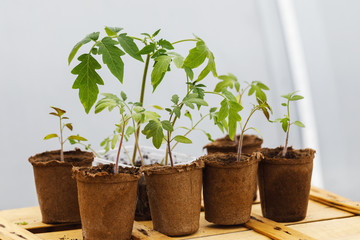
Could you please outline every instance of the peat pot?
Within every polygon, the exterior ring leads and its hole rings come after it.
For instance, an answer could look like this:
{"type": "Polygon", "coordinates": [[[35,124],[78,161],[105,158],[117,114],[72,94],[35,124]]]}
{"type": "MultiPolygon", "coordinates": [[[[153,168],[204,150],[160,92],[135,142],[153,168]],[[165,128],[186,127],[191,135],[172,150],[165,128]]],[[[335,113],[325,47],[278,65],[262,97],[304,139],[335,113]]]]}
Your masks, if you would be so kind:
{"type": "Polygon", "coordinates": [[[200,159],[189,164],[183,165],[177,165],[173,167],[156,164],[142,167],[144,173],[147,186],[147,191],[150,205],[150,209],[153,222],[154,229],[169,236],[180,236],[192,234],[199,229],[199,222],[201,206],[202,171],[204,164],[200,159]]]}
{"type": "Polygon", "coordinates": [[[141,174],[138,168],[125,168],[119,167],[119,173],[114,175],[114,164],[105,165],[101,165],[89,168],[74,168],[73,171],[77,181],[79,203],[82,225],[83,236],[85,240],[130,240],[133,226],[136,205],[137,185],[141,174]]]}
{"type": "Polygon", "coordinates": [[[236,161],[237,154],[233,153],[217,153],[219,154],[205,155],[199,159],[204,160],[205,164],[203,180],[204,203],[205,211],[205,219],[210,222],[221,225],[233,225],[242,224],[248,221],[250,217],[251,210],[256,183],[258,164],[261,154],[245,155],[242,156],[241,161],[236,161]]]}
{"type": "Polygon", "coordinates": [[[274,149],[264,148],[261,151],[265,158],[260,162],[258,172],[261,203],[262,212],[263,216],[278,222],[287,222],[300,221],[306,217],[309,195],[311,184],[311,180],[313,165],[313,159],[316,151],[312,149],[304,149],[296,150],[289,147],[285,158],[279,155],[283,148],[279,147],[274,149]]]}
{"type": "Polygon", "coordinates": [[[38,200],[42,216],[42,223],[49,223],[80,222],[80,216],[78,202],[76,180],[72,178],[72,166],[91,166],[94,157],[93,153],[82,151],[78,148],[73,151],[64,151],[64,162],[60,161],[60,150],[44,152],[33,156],[29,158],[29,162],[33,165],[34,176],[38,200]]]}

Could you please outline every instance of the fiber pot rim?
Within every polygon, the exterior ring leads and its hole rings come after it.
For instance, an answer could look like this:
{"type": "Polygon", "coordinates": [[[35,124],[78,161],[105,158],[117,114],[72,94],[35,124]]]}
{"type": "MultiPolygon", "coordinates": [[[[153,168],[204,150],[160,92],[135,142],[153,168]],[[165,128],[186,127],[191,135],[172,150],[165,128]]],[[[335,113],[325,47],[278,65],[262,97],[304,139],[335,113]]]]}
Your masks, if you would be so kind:
{"type": "Polygon", "coordinates": [[[137,181],[140,179],[141,175],[139,168],[131,168],[123,167],[119,166],[119,173],[115,175],[113,172],[107,171],[114,168],[114,164],[101,164],[97,166],[85,167],[73,167],[72,171],[73,173],[73,177],[77,179],[77,181],[86,182],[94,182],[109,183],[128,182],[137,181]]]}
{"type": "MultiPolygon", "coordinates": [[[[230,139],[228,134],[225,137],[216,139],[214,142],[211,142],[204,146],[203,149],[212,148],[228,148],[237,147],[237,144],[230,139]],[[218,144],[221,143],[221,145],[218,144]]],[[[252,135],[247,134],[243,136],[245,137],[243,138],[248,138],[248,141],[245,141],[244,140],[243,147],[248,147],[259,146],[263,143],[263,139],[259,138],[257,135],[251,134],[252,135]],[[250,143],[249,141],[250,139],[251,141],[250,143]]],[[[235,136],[239,139],[240,136],[239,135],[235,136]]]]}
{"type": "Polygon", "coordinates": [[[157,164],[141,166],[140,169],[144,174],[148,176],[153,174],[162,175],[171,174],[189,171],[197,169],[201,169],[204,168],[205,164],[204,163],[201,159],[198,159],[189,164],[177,165],[174,166],[174,167],[157,164]]]}
{"type": "Polygon", "coordinates": [[[310,148],[300,149],[293,149],[292,147],[288,147],[287,151],[294,154],[294,158],[284,158],[280,156],[275,155],[282,151],[283,147],[281,145],[280,147],[274,148],[263,148],[260,150],[264,157],[265,158],[261,161],[264,163],[268,164],[285,165],[298,165],[307,164],[312,162],[315,156],[316,150],[310,148]]]}
{"type": "Polygon", "coordinates": [[[236,153],[218,153],[209,155],[205,155],[199,158],[199,159],[204,161],[206,166],[221,168],[242,168],[260,161],[264,158],[262,154],[258,152],[254,152],[252,155],[244,154],[243,155],[242,154],[241,161],[236,161],[237,155],[236,153]],[[231,161],[226,161],[224,160],[229,160],[227,159],[231,159],[231,161]]]}
{"type": "Polygon", "coordinates": [[[60,150],[46,151],[35,155],[30,157],[28,160],[34,167],[39,167],[62,166],[64,167],[69,166],[80,166],[92,163],[94,159],[95,155],[91,152],[83,151],[78,148],[74,148],[76,150],[64,151],[64,160],[66,161],[60,161],[60,150]],[[70,156],[68,155],[72,155],[75,154],[79,156],[70,156]],[[81,159],[80,161],[78,160],[81,159]]]}

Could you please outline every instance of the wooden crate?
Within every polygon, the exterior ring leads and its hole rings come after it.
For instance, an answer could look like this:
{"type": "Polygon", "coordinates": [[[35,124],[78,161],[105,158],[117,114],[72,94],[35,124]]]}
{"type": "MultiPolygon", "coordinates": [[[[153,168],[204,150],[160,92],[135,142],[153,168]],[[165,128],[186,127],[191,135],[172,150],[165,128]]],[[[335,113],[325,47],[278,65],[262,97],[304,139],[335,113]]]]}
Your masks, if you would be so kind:
{"type": "MultiPolygon", "coordinates": [[[[174,239],[201,239],[206,240],[221,239],[225,240],[246,239],[256,240],[269,239],[296,239],[300,240],[321,239],[360,239],[360,215],[360,204],[337,195],[318,188],[312,187],[307,217],[302,221],[291,223],[277,223],[262,217],[260,204],[257,200],[253,205],[251,220],[247,224],[236,226],[218,226],[207,222],[204,218],[204,212],[201,213],[200,228],[198,232],[189,236],[175,238],[171,238],[153,230],[151,221],[134,222],[133,235],[133,240],[140,240],[153,239],[157,240],[174,239]]],[[[38,207],[25,208],[0,211],[0,240],[7,240],[83,240],[80,224],[63,224],[51,225],[41,223],[41,215],[38,207]]]]}

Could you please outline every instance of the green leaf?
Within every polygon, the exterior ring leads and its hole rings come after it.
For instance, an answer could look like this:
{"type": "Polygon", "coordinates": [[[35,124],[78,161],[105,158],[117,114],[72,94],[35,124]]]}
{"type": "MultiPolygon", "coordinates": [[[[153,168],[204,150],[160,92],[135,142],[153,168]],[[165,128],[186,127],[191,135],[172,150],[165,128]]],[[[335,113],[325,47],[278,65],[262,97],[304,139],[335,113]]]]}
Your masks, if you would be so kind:
{"type": "Polygon", "coordinates": [[[295,101],[303,99],[304,97],[300,95],[295,95],[291,97],[290,100],[291,101],[295,101]]]}
{"type": "Polygon", "coordinates": [[[89,141],[87,139],[78,135],[72,135],[67,138],[68,139],[70,140],[70,139],[74,140],[83,141],[89,141]]]}
{"type": "Polygon", "coordinates": [[[225,89],[222,89],[222,92],[228,100],[235,102],[237,101],[236,97],[229,91],[225,89]]]}
{"type": "Polygon", "coordinates": [[[108,67],[112,74],[117,78],[118,78],[121,83],[123,83],[124,68],[124,64],[121,58],[121,56],[125,54],[122,50],[115,46],[117,42],[109,37],[105,37],[98,43],[99,47],[99,52],[102,56],[103,61],[108,67]]]}
{"type": "Polygon", "coordinates": [[[287,132],[288,128],[289,121],[288,123],[289,119],[288,118],[284,118],[280,121],[282,124],[282,128],[284,132],[287,132]]]}
{"type": "Polygon", "coordinates": [[[193,121],[192,118],[192,116],[190,112],[188,111],[186,111],[184,115],[189,118],[191,122],[193,121]]]}
{"type": "Polygon", "coordinates": [[[104,83],[100,76],[97,74],[96,70],[101,68],[101,65],[89,54],[83,54],[77,59],[82,62],[76,66],[71,72],[73,75],[78,75],[72,87],[74,89],[79,89],[79,98],[85,109],[87,114],[96,101],[99,91],[97,85],[103,85],[104,83]]]}
{"type": "MultiPolygon", "coordinates": [[[[216,92],[220,92],[225,88],[229,88],[227,87],[233,88],[233,81],[230,79],[224,79],[224,80],[219,82],[216,86],[214,91],[216,92]]],[[[219,78],[221,77],[220,75],[219,78]]]]}
{"type": "Polygon", "coordinates": [[[191,68],[190,68],[186,66],[184,66],[184,69],[188,78],[191,80],[193,80],[194,74],[191,68]]]}
{"type": "Polygon", "coordinates": [[[53,134],[49,134],[45,136],[43,140],[46,140],[54,138],[59,137],[56,133],[51,133],[53,134]]]}
{"type": "Polygon", "coordinates": [[[191,144],[192,142],[191,140],[184,136],[178,135],[173,138],[173,139],[178,142],[187,144],[191,144]]]}
{"type": "Polygon", "coordinates": [[[174,130],[170,121],[166,120],[163,120],[162,122],[161,120],[161,124],[164,130],[165,129],[167,131],[173,132],[172,131],[174,130]]]}
{"type": "Polygon", "coordinates": [[[179,98],[180,97],[176,94],[174,94],[171,99],[171,100],[174,104],[178,104],[179,98]]]}
{"type": "Polygon", "coordinates": [[[128,135],[128,136],[134,133],[135,132],[135,128],[131,126],[128,126],[127,130],[126,131],[126,135],[128,135]]]}
{"type": "Polygon", "coordinates": [[[139,54],[139,50],[133,39],[130,37],[125,33],[121,34],[117,37],[117,38],[121,46],[124,50],[127,53],[132,57],[142,62],[143,62],[143,60],[140,53],[139,54]]]}
{"type": "Polygon", "coordinates": [[[288,105],[286,103],[282,103],[281,105],[286,107],[288,105]]]}
{"type": "Polygon", "coordinates": [[[152,142],[154,146],[158,149],[161,145],[164,138],[163,130],[160,122],[152,120],[150,120],[142,132],[146,137],[147,139],[152,138],[152,142]]]}
{"type": "Polygon", "coordinates": [[[200,66],[205,60],[208,55],[208,50],[205,44],[202,40],[201,40],[196,43],[196,47],[190,50],[188,55],[184,61],[184,65],[190,68],[196,68],[200,66]]]}
{"type": "Polygon", "coordinates": [[[164,109],[160,106],[156,105],[152,105],[153,108],[154,106],[154,108],[159,110],[163,110],[164,109]]]}
{"type": "Polygon", "coordinates": [[[183,67],[184,61],[184,56],[183,58],[180,54],[173,52],[168,52],[169,55],[170,53],[173,57],[174,55],[173,60],[173,61],[176,67],[179,68],[179,69],[183,67]]]}
{"type": "Polygon", "coordinates": [[[305,126],[302,122],[298,121],[296,121],[292,123],[295,124],[297,126],[304,128],[305,126]]]}
{"type": "Polygon", "coordinates": [[[111,37],[112,36],[116,36],[118,32],[121,32],[119,31],[123,30],[123,28],[115,27],[107,27],[106,25],[105,29],[105,33],[106,31],[107,35],[111,37]]]}
{"type": "Polygon", "coordinates": [[[223,120],[228,116],[229,112],[229,104],[227,100],[225,99],[223,100],[222,100],[220,109],[219,110],[218,117],[218,121],[222,121],[223,120]]]}
{"type": "Polygon", "coordinates": [[[155,44],[151,43],[148,45],[147,45],[138,52],[138,54],[142,55],[149,54],[155,50],[156,48],[155,44]]]}
{"type": "Polygon", "coordinates": [[[68,128],[68,129],[72,131],[73,129],[73,127],[71,123],[68,123],[64,125],[68,128]]]}
{"type": "Polygon", "coordinates": [[[50,107],[53,109],[58,113],[56,114],[49,113],[52,115],[55,115],[61,117],[64,113],[65,115],[66,111],[62,109],[52,106],[50,107]]]}
{"type": "Polygon", "coordinates": [[[162,29],[159,29],[153,33],[152,36],[153,37],[157,36],[158,34],[161,30],[162,29]]]}
{"type": "Polygon", "coordinates": [[[95,32],[88,35],[82,40],[75,45],[71,51],[68,58],[68,64],[70,64],[77,52],[80,48],[82,46],[85,44],[86,44],[92,40],[95,41],[98,39],[100,33],[99,32],[95,32]]]}
{"type": "Polygon", "coordinates": [[[126,101],[127,97],[125,93],[125,91],[124,93],[122,90],[120,94],[123,101],[126,101]]]}
{"type": "Polygon", "coordinates": [[[236,81],[234,85],[235,85],[235,88],[238,93],[240,89],[240,83],[236,81]]]}
{"type": "Polygon", "coordinates": [[[164,39],[160,39],[158,42],[159,45],[164,48],[169,50],[173,50],[174,48],[172,44],[168,41],[164,39]]]}
{"type": "Polygon", "coordinates": [[[148,120],[155,120],[160,118],[160,115],[155,112],[149,111],[145,111],[144,114],[145,114],[145,118],[148,120]]]}
{"type": "Polygon", "coordinates": [[[118,136],[117,134],[113,136],[111,143],[111,149],[114,149],[119,138],[119,134],[118,136]]]}
{"type": "Polygon", "coordinates": [[[181,116],[181,110],[179,106],[175,106],[173,110],[174,113],[177,118],[180,118],[181,116]]]}
{"type": "Polygon", "coordinates": [[[264,84],[262,82],[256,81],[257,86],[262,89],[265,90],[269,90],[269,87],[268,87],[264,84]]]}
{"type": "Polygon", "coordinates": [[[151,83],[153,87],[153,91],[155,91],[156,87],[160,84],[166,72],[167,72],[172,59],[170,56],[164,55],[158,56],[160,57],[155,58],[155,62],[153,70],[151,76],[151,83]]]}
{"type": "Polygon", "coordinates": [[[146,109],[140,106],[136,106],[135,105],[134,110],[136,113],[144,112],[145,110],[146,109]]]}

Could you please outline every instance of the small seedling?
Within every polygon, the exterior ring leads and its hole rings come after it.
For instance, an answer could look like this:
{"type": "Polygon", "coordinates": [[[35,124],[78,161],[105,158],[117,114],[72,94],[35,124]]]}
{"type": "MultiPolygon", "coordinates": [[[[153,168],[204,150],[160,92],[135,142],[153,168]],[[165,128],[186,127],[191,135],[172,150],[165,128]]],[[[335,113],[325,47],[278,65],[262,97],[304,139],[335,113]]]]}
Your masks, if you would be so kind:
{"type": "MultiPolygon", "coordinates": [[[[141,37],[137,37],[131,36],[124,32],[123,28],[113,27],[105,27],[106,37],[100,38],[100,32],[95,32],[88,35],[74,46],[68,58],[68,63],[70,64],[80,48],[84,45],[91,43],[89,50],[78,57],[79,64],[70,72],[77,76],[73,85],[73,89],[79,89],[79,98],[84,107],[86,112],[88,113],[96,101],[99,93],[98,85],[104,85],[104,81],[98,73],[98,71],[102,66],[97,59],[101,57],[103,63],[118,80],[123,84],[124,73],[125,69],[123,60],[123,56],[127,54],[138,61],[144,63],[139,103],[143,107],[148,67],[152,65],[151,82],[154,91],[164,79],[165,74],[172,69],[172,61],[176,67],[185,71],[189,79],[193,80],[194,74],[192,69],[199,68],[207,59],[207,63],[195,81],[199,81],[203,79],[211,72],[215,77],[217,76],[213,54],[206,45],[204,41],[198,37],[171,42],[163,38],[159,38],[160,29],[151,34],[147,33],[141,33],[141,37]],[[196,46],[190,50],[188,56],[185,58],[173,51],[176,45],[184,42],[195,42],[196,46]],[[138,47],[137,43],[141,43],[142,47],[138,47]],[[145,55],[145,62],[143,58],[145,55]]],[[[132,157],[132,161],[136,159],[137,147],[134,143],[134,153],[132,157]]],[[[137,125],[135,134],[139,138],[140,126],[137,125]]]]}
{"type": "Polygon", "coordinates": [[[60,160],[64,162],[64,158],[63,147],[65,142],[69,140],[69,141],[74,140],[79,142],[82,141],[87,141],[87,139],[78,135],[72,135],[64,139],[63,132],[63,131],[65,127],[71,131],[73,130],[73,128],[72,123],[65,123],[62,121],[66,120],[70,119],[69,118],[63,115],[67,112],[65,110],[55,107],[51,106],[51,108],[56,111],[55,112],[51,112],[48,114],[56,116],[59,118],[59,129],[60,137],[58,134],[54,133],[49,134],[44,137],[44,140],[48,140],[54,138],[58,138],[61,147],[60,150],[60,160]]]}
{"type": "MultiPolygon", "coordinates": [[[[135,143],[137,147],[134,151],[138,151],[143,165],[143,159],[138,143],[138,137],[135,133],[137,129],[140,125],[136,123],[144,123],[160,117],[157,113],[147,110],[138,102],[127,102],[127,95],[123,92],[121,92],[120,97],[109,93],[101,94],[105,97],[98,101],[95,107],[95,114],[102,112],[106,108],[111,112],[114,108],[118,109],[120,114],[121,118],[118,124],[115,124],[116,128],[113,135],[105,139],[101,144],[106,149],[104,150],[109,151],[110,145],[113,150],[119,141],[118,151],[114,168],[114,173],[118,175],[118,169],[120,156],[120,152],[123,146],[123,142],[128,140],[133,133],[135,137],[135,143]]],[[[131,161],[131,164],[134,165],[136,161],[131,161]]]]}
{"type": "Polygon", "coordinates": [[[164,109],[169,113],[169,119],[167,120],[153,119],[147,124],[142,132],[148,138],[152,138],[153,145],[158,149],[164,141],[166,143],[165,164],[166,166],[168,163],[168,156],[170,159],[170,163],[173,168],[174,164],[172,153],[173,150],[179,143],[190,144],[193,142],[186,136],[195,130],[200,130],[207,136],[209,140],[212,140],[211,135],[204,130],[195,128],[208,116],[212,117],[214,112],[216,111],[216,108],[211,108],[208,114],[204,115],[200,114],[200,119],[194,123],[192,115],[189,111],[194,110],[199,111],[202,106],[208,106],[208,103],[203,99],[204,95],[204,84],[198,84],[195,82],[187,83],[189,85],[187,93],[181,100],[177,94],[174,94],[171,99],[172,106],[164,109]],[[182,116],[189,118],[191,125],[189,126],[181,126],[175,127],[176,121],[182,116]],[[173,137],[173,133],[180,129],[186,130],[184,134],[179,134],[173,137]],[[184,111],[183,107],[187,107],[188,109],[184,111]],[[175,143],[171,145],[174,141],[175,143]]]}
{"type": "Polygon", "coordinates": [[[275,122],[279,122],[282,124],[282,128],[283,130],[286,134],[285,144],[283,149],[281,152],[281,156],[284,157],[286,156],[288,143],[289,134],[291,125],[295,125],[304,128],[305,126],[302,122],[298,121],[291,122],[290,117],[290,102],[297,101],[303,99],[304,97],[300,95],[294,95],[298,92],[296,91],[285,95],[282,95],[280,96],[284,98],[288,100],[287,101],[286,103],[282,103],[281,105],[287,108],[287,114],[283,116],[285,117],[283,118],[279,118],[274,121],[275,122]]]}
{"type": "Polygon", "coordinates": [[[266,85],[259,81],[252,81],[251,83],[245,82],[246,84],[244,88],[240,89],[240,84],[237,79],[232,73],[227,75],[222,75],[218,77],[221,81],[216,86],[214,92],[223,97],[219,111],[215,113],[214,122],[219,127],[222,132],[227,131],[232,140],[236,134],[238,123],[240,126],[240,136],[238,144],[237,161],[241,161],[243,143],[243,139],[245,132],[251,129],[257,131],[261,135],[256,127],[248,127],[249,121],[255,112],[262,111],[267,119],[269,120],[272,109],[268,104],[266,95],[264,90],[270,90],[266,85]],[[252,108],[248,117],[243,122],[239,113],[243,108],[242,99],[247,90],[248,96],[255,95],[257,104],[252,104],[252,108]],[[236,96],[234,95],[227,89],[236,89],[236,96]]]}

